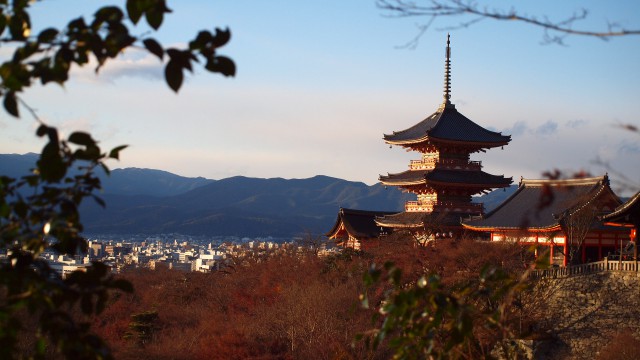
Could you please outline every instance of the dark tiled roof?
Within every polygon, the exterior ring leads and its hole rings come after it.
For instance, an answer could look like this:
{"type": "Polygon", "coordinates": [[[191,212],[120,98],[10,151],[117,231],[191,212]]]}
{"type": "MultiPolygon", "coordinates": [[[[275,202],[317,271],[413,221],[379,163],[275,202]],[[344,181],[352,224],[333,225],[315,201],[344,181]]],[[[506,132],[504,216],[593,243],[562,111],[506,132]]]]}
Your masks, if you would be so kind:
{"type": "Polygon", "coordinates": [[[432,170],[408,170],[404,172],[395,174],[389,174],[386,176],[380,176],[379,178],[382,183],[386,185],[412,185],[434,183],[460,184],[469,185],[481,185],[484,187],[505,187],[512,183],[512,177],[506,178],[503,176],[492,175],[482,171],[454,170],[436,169],[432,170]]]}
{"type": "Polygon", "coordinates": [[[380,217],[376,217],[375,222],[380,226],[390,227],[395,228],[415,228],[423,226],[423,219],[426,213],[418,212],[402,212],[396,214],[388,215],[380,217]]]}
{"type": "Polygon", "coordinates": [[[618,207],[612,212],[602,217],[601,220],[608,222],[615,223],[630,224],[637,225],[638,222],[640,222],[640,191],[624,203],[618,207]]]}
{"type": "Polygon", "coordinates": [[[566,211],[572,211],[588,204],[600,196],[610,196],[613,201],[619,203],[619,198],[610,190],[608,179],[605,175],[604,177],[563,180],[522,180],[519,189],[499,206],[481,219],[475,219],[463,221],[463,227],[477,230],[488,229],[514,229],[547,230],[559,226],[559,217],[566,211]]]}
{"type": "Polygon", "coordinates": [[[424,225],[424,221],[426,217],[431,217],[433,222],[446,227],[451,226],[460,227],[460,219],[462,214],[452,212],[440,213],[436,212],[432,213],[418,212],[402,212],[396,214],[388,215],[381,217],[376,217],[375,221],[378,225],[393,228],[422,228],[424,225]]]}
{"type": "Polygon", "coordinates": [[[381,231],[379,226],[375,222],[375,217],[395,214],[392,212],[370,211],[340,208],[337,219],[333,227],[325,236],[331,237],[339,231],[341,223],[343,224],[347,232],[352,236],[359,239],[362,238],[369,238],[378,237],[381,231]]]}
{"type": "Polygon", "coordinates": [[[417,143],[425,141],[430,138],[451,141],[470,142],[486,144],[492,144],[489,147],[505,145],[511,140],[510,136],[491,131],[484,128],[467,118],[452,107],[448,107],[434,113],[424,120],[413,126],[405,130],[388,135],[384,135],[384,139],[387,143],[400,145],[417,143]]]}

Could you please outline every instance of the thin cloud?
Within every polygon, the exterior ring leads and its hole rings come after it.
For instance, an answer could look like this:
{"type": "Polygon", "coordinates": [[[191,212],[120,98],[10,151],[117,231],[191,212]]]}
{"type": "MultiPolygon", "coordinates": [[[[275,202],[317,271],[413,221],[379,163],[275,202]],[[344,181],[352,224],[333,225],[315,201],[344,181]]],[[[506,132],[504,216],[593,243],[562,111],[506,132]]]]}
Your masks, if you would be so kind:
{"type": "Polygon", "coordinates": [[[640,146],[637,142],[627,141],[629,140],[626,140],[622,141],[618,149],[619,153],[622,154],[640,154],[640,146]]]}
{"type": "Polygon", "coordinates": [[[520,136],[524,134],[529,130],[527,125],[526,122],[522,121],[518,121],[514,123],[514,125],[510,128],[508,128],[502,131],[503,134],[507,134],[515,137],[520,136]]]}
{"type": "Polygon", "coordinates": [[[537,135],[544,136],[548,136],[552,135],[557,132],[558,128],[558,123],[554,121],[550,120],[548,120],[548,121],[541,125],[535,129],[535,134],[537,135]]]}
{"type": "Polygon", "coordinates": [[[574,120],[566,121],[565,126],[570,128],[572,129],[576,129],[584,127],[587,125],[588,125],[589,121],[581,119],[578,119],[574,120]]]}
{"type": "Polygon", "coordinates": [[[72,71],[73,78],[89,82],[108,82],[110,83],[119,78],[140,78],[154,81],[163,79],[163,63],[156,57],[141,50],[131,50],[118,57],[110,60],[96,72],[97,62],[92,58],[87,65],[80,67],[74,67],[72,71]]]}

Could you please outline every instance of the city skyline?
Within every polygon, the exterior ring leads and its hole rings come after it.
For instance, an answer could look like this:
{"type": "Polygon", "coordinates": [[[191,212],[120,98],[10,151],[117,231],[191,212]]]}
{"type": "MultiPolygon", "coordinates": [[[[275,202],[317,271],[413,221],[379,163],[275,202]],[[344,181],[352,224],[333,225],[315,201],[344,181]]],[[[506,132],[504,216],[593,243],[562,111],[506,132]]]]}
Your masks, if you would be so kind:
{"type": "MultiPolygon", "coordinates": [[[[239,68],[235,79],[196,70],[176,96],[163,82],[161,64],[154,56],[131,50],[103,68],[96,77],[92,67],[72,70],[72,79],[64,89],[54,86],[27,90],[22,98],[48,123],[67,133],[76,130],[89,131],[107,148],[125,144],[131,145],[111,167],[157,168],[184,176],[218,179],[232,176],[306,178],[319,174],[372,184],[378,182],[378,175],[405,170],[407,161],[415,156],[384,144],[381,135],[403,130],[435,112],[442,99],[446,34],[443,28],[457,24],[457,19],[438,18],[413,50],[397,48],[416,36],[418,19],[389,18],[370,1],[327,1],[253,3],[249,1],[221,1],[213,4],[185,1],[168,4],[173,10],[159,34],[149,34],[168,45],[191,39],[200,28],[229,27],[233,38],[219,53],[231,57],[239,68]]],[[[472,160],[482,160],[486,171],[515,178],[540,178],[543,172],[557,168],[570,172],[584,170],[599,176],[610,170],[593,162],[602,161],[631,179],[640,178],[638,134],[622,129],[625,124],[639,125],[640,49],[638,36],[603,40],[572,35],[565,40],[568,45],[542,44],[543,30],[524,24],[485,20],[466,29],[450,29],[452,53],[452,101],[460,112],[480,125],[513,137],[505,148],[472,155],[472,160]]],[[[620,1],[611,6],[594,1],[544,2],[522,2],[521,11],[561,20],[582,5],[592,11],[588,20],[577,23],[575,27],[597,27],[613,20],[628,28],[640,23],[640,4],[620,1]]],[[[39,152],[44,143],[34,136],[36,124],[24,110],[20,121],[6,115],[0,116],[1,153],[39,152]]],[[[71,7],[66,0],[53,4],[46,2],[33,4],[34,31],[46,25],[62,25],[76,14],[69,14],[70,7],[87,16],[100,5],[90,2],[71,7]]],[[[1,48],[3,57],[9,56],[11,48],[1,48]]]]}

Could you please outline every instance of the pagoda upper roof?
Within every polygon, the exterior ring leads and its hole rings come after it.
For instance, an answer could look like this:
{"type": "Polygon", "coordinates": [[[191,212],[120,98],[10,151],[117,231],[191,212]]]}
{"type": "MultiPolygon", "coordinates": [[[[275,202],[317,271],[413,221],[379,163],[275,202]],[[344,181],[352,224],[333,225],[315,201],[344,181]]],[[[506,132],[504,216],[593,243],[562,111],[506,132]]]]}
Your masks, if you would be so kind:
{"type": "Polygon", "coordinates": [[[339,230],[343,227],[349,235],[358,239],[367,238],[374,238],[379,236],[381,229],[375,222],[375,217],[395,214],[392,212],[359,210],[354,209],[340,208],[335,224],[330,231],[326,233],[326,237],[333,238],[341,231],[339,230]]]}
{"type": "Polygon", "coordinates": [[[439,169],[437,168],[432,170],[408,170],[400,173],[392,174],[385,176],[381,175],[379,178],[382,183],[386,185],[396,186],[409,185],[441,185],[457,186],[456,185],[488,187],[505,187],[512,183],[512,177],[506,178],[501,175],[492,175],[482,171],[455,170],[439,169]]]}
{"type": "Polygon", "coordinates": [[[440,109],[419,123],[405,130],[384,135],[384,139],[386,143],[397,145],[407,145],[416,144],[429,141],[438,141],[464,143],[469,143],[487,148],[501,146],[508,144],[511,140],[511,136],[488,130],[475,123],[456,110],[454,106],[450,104],[443,104],[440,109]]]}
{"type": "Polygon", "coordinates": [[[463,227],[473,230],[484,231],[517,230],[526,230],[549,231],[559,230],[561,219],[596,201],[596,199],[605,199],[618,206],[621,200],[614,194],[609,185],[608,177],[606,175],[601,177],[584,178],[561,180],[522,180],[516,192],[495,209],[479,219],[473,219],[462,222],[463,227]]]}

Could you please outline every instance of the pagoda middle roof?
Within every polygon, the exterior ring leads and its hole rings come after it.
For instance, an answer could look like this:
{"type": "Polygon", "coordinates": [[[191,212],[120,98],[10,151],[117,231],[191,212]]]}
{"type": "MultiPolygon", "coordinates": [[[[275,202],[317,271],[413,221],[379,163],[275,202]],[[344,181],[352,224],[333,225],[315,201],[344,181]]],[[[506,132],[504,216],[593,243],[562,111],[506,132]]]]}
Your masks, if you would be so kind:
{"type": "Polygon", "coordinates": [[[410,185],[433,184],[464,185],[479,185],[493,187],[508,186],[512,181],[512,177],[506,178],[501,175],[492,175],[482,171],[455,170],[439,169],[437,168],[432,170],[408,170],[400,173],[392,174],[385,176],[381,175],[379,178],[382,183],[386,185],[410,185]]]}
{"type": "Polygon", "coordinates": [[[550,231],[559,229],[562,217],[577,210],[596,200],[599,196],[608,196],[615,203],[620,204],[620,200],[609,187],[608,176],[601,177],[559,180],[531,180],[523,179],[517,191],[495,209],[487,214],[482,218],[463,221],[462,226],[472,230],[485,231],[516,230],[527,230],[550,231]]]}
{"type": "Polygon", "coordinates": [[[384,134],[384,141],[390,144],[403,145],[414,144],[424,142],[430,139],[436,139],[448,141],[474,143],[483,144],[488,147],[492,147],[504,145],[511,141],[511,136],[488,130],[472,121],[459,112],[452,106],[443,106],[443,107],[422,121],[407,129],[389,134],[384,134]]]}

